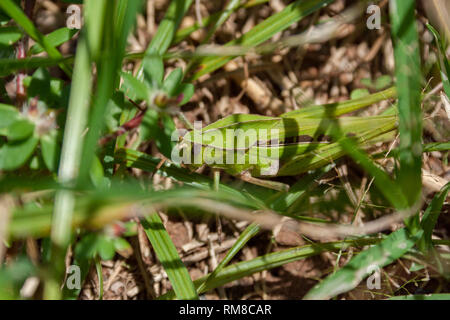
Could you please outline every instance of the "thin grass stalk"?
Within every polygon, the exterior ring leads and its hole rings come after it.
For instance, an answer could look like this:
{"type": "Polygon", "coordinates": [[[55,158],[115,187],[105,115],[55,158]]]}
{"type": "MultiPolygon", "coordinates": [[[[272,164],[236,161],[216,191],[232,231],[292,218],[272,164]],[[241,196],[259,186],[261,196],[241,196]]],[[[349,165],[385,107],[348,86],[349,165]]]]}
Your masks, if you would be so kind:
{"type": "MultiPolygon", "coordinates": [[[[81,154],[83,143],[83,133],[86,127],[90,101],[92,75],[89,54],[85,36],[82,34],[79,40],[78,46],[71,92],[70,97],[59,168],[58,177],[60,183],[69,186],[74,183],[77,178],[81,159],[81,154]]],[[[47,299],[57,299],[61,296],[59,279],[64,269],[64,259],[65,251],[70,241],[71,235],[72,217],[75,204],[75,197],[73,192],[69,190],[58,190],[55,197],[52,223],[51,236],[53,244],[52,257],[51,261],[55,264],[55,273],[47,283],[45,288],[44,297],[47,299]]]]}

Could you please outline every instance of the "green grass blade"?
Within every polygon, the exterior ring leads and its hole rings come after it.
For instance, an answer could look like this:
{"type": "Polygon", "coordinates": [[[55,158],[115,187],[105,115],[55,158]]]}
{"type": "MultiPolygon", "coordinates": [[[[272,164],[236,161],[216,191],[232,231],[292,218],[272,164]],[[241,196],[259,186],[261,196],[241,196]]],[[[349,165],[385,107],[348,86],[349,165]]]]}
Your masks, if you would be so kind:
{"type": "Polygon", "coordinates": [[[192,3],[192,0],[172,0],[169,6],[163,19],[159,24],[157,31],[148,47],[146,51],[147,54],[155,54],[162,55],[166,52],[170,45],[180,24],[182,19],[186,13],[192,3]]]}
{"type": "Polygon", "coordinates": [[[101,259],[98,257],[96,257],[95,260],[95,266],[98,280],[99,286],[99,293],[98,300],[103,300],[104,289],[103,282],[103,277],[102,270],[101,259]]]}
{"type": "MultiPolygon", "coordinates": [[[[212,23],[216,21],[223,15],[228,13],[224,10],[212,14],[208,17],[202,18],[201,23],[197,21],[191,26],[180,29],[176,32],[172,44],[176,44],[180,42],[186,38],[191,34],[196,31],[205,27],[209,27],[212,23]]],[[[252,1],[252,0],[238,6],[238,8],[249,8],[266,3],[270,0],[258,0],[252,1]]]]}
{"type": "MultiPolygon", "coordinates": [[[[238,45],[246,47],[250,47],[258,45],[274,36],[275,34],[284,30],[294,23],[334,1],[335,0],[309,0],[303,1],[297,0],[284,8],[281,12],[273,15],[254,27],[248,32],[239,38],[229,42],[226,44],[227,46],[238,45]]],[[[189,80],[195,80],[204,75],[213,72],[234,58],[225,56],[223,57],[209,57],[199,60],[199,63],[194,65],[198,68],[189,80]]]]}
{"type": "MultiPolygon", "coordinates": [[[[69,105],[60,162],[59,173],[59,178],[62,183],[72,182],[76,177],[76,173],[79,169],[79,163],[81,158],[82,142],[82,134],[85,129],[88,115],[91,87],[91,77],[90,61],[88,56],[87,47],[83,37],[79,41],[75,66],[76,75],[73,79],[71,90],[69,105]]],[[[59,210],[55,215],[55,230],[54,239],[58,245],[63,246],[66,244],[70,236],[66,232],[67,228],[60,226],[70,224],[70,216],[61,213],[66,210],[59,210]],[[62,215],[59,219],[60,213],[62,215]]]]}
{"type": "MultiPolygon", "coordinates": [[[[432,152],[436,151],[441,152],[445,152],[450,150],[450,142],[434,142],[436,143],[423,144],[423,152],[432,152]]],[[[393,149],[388,152],[381,152],[374,155],[373,158],[376,159],[386,158],[393,157],[398,155],[398,149],[396,148],[397,149],[393,149]]]]}
{"type": "Polygon", "coordinates": [[[208,277],[205,282],[204,282],[197,288],[197,292],[203,292],[216,277],[228,264],[232,259],[245,245],[249,240],[259,233],[260,227],[256,224],[250,224],[239,237],[227,253],[223,260],[219,264],[216,268],[208,277]]]}
{"type": "MultiPolygon", "coordinates": [[[[73,183],[77,178],[81,158],[81,154],[83,142],[82,136],[86,126],[88,115],[91,90],[91,67],[87,45],[84,36],[81,36],[78,45],[77,54],[75,64],[75,72],[72,83],[68,110],[60,161],[58,176],[59,181],[63,184],[73,183]]],[[[60,190],[56,193],[51,238],[55,248],[52,252],[52,259],[56,267],[56,273],[54,278],[49,280],[45,289],[45,297],[51,299],[56,299],[60,297],[60,286],[59,282],[64,270],[64,264],[65,250],[70,243],[73,211],[75,206],[75,197],[72,191],[68,190],[60,190]]]]}
{"type": "Polygon", "coordinates": [[[331,299],[337,295],[351,290],[357,286],[370,272],[371,266],[383,267],[390,264],[402,256],[412,248],[417,240],[417,236],[411,237],[406,229],[403,228],[393,233],[379,243],[360,253],[344,266],[335,273],[329,276],[308,292],[304,299],[309,300],[314,300],[331,299]]]}
{"type": "MultiPolygon", "coordinates": [[[[268,270],[296,261],[321,254],[328,251],[338,251],[352,246],[357,247],[378,243],[381,240],[377,238],[367,238],[369,239],[348,240],[336,242],[311,244],[279,251],[260,256],[254,259],[233,264],[226,267],[216,275],[215,279],[208,284],[201,293],[208,291],[226,284],[261,271],[268,270]]],[[[175,296],[173,291],[172,290],[158,299],[174,299],[175,296]]],[[[209,275],[208,275],[193,282],[198,287],[208,279],[209,275]]]]}
{"type": "Polygon", "coordinates": [[[186,268],[180,258],[177,251],[158,214],[155,213],[141,220],[142,225],[144,228],[145,232],[151,243],[159,260],[163,266],[168,276],[178,299],[187,300],[198,299],[197,292],[186,268]]]}
{"type": "MultiPolygon", "coordinates": [[[[191,4],[192,4],[192,0],[175,0],[170,2],[169,6],[163,19],[159,24],[158,28],[152,40],[146,50],[145,55],[152,56],[156,55],[161,56],[167,51],[175,36],[175,34],[180,24],[182,19],[188,10],[191,4]]],[[[142,80],[144,76],[143,63],[140,68],[136,75],[137,79],[142,80]]]]}
{"type": "Polygon", "coordinates": [[[450,64],[447,58],[445,41],[441,37],[436,29],[431,25],[427,24],[428,29],[431,31],[434,36],[438,50],[439,66],[441,74],[441,78],[443,83],[444,90],[447,96],[450,97],[450,82],[449,78],[450,74],[450,64]]]}
{"type": "MultiPolygon", "coordinates": [[[[17,24],[21,26],[26,33],[34,40],[42,46],[48,54],[50,58],[55,59],[61,59],[62,57],[61,53],[46,39],[44,35],[40,33],[33,23],[19,7],[11,0],[2,0],[0,3],[0,8],[4,10],[17,24]]],[[[60,66],[63,71],[70,77],[72,73],[71,68],[67,65],[61,62],[60,66]]]]}
{"type": "Polygon", "coordinates": [[[68,65],[73,62],[73,57],[61,58],[56,59],[52,58],[32,57],[33,58],[15,59],[0,59],[0,76],[7,76],[14,72],[21,70],[28,70],[43,67],[43,68],[58,65],[64,63],[68,65]]]}
{"type": "MultiPolygon", "coordinates": [[[[114,221],[129,218],[131,211],[122,209],[134,204],[145,201],[146,204],[169,208],[188,209],[195,208],[210,212],[216,212],[215,207],[212,211],[212,206],[203,207],[200,201],[204,200],[209,203],[220,204],[226,204],[237,209],[254,210],[258,208],[251,199],[239,198],[234,194],[228,194],[224,192],[218,192],[211,190],[198,190],[191,187],[180,187],[172,190],[158,191],[144,191],[138,184],[132,184],[128,186],[124,185],[118,186],[114,185],[108,190],[100,190],[94,193],[86,194],[83,198],[76,202],[70,228],[84,227],[91,230],[97,230],[114,221]]],[[[9,226],[9,231],[13,239],[18,239],[29,236],[40,237],[48,236],[51,225],[53,207],[49,204],[42,207],[31,207],[16,210],[9,226]]],[[[191,212],[197,214],[198,210],[191,212]]]]}
{"type": "Polygon", "coordinates": [[[433,143],[425,144],[423,146],[424,152],[430,152],[437,151],[442,152],[449,151],[450,149],[450,142],[435,142],[437,143],[433,143]]]}
{"type": "Polygon", "coordinates": [[[84,15],[86,36],[92,61],[96,61],[99,57],[102,46],[105,40],[112,35],[111,24],[106,25],[106,20],[111,16],[113,8],[117,5],[117,0],[107,1],[109,0],[84,0],[84,15]]]}
{"type": "Polygon", "coordinates": [[[450,183],[447,183],[435,197],[427,208],[422,218],[421,223],[421,228],[423,229],[424,233],[422,237],[419,242],[419,248],[424,252],[425,252],[432,247],[432,233],[442,209],[445,200],[446,200],[448,193],[450,189],[450,183]]]}
{"type": "Polygon", "coordinates": [[[388,176],[386,172],[376,165],[372,160],[365,152],[361,150],[356,142],[342,135],[337,125],[334,126],[336,131],[332,134],[335,139],[337,139],[340,145],[347,153],[350,156],[365,170],[374,177],[374,183],[386,198],[396,209],[401,210],[407,208],[408,204],[401,188],[388,176]]]}
{"type": "MultiPolygon", "coordinates": [[[[80,30],[74,29],[70,29],[65,27],[56,30],[45,36],[46,41],[51,45],[55,47],[59,46],[73,38],[73,36],[80,30]]],[[[37,43],[31,47],[30,52],[32,54],[38,54],[44,51],[44,50],[41,45],[37,43]]]]}
{"type": "Polygon", "coordinates": [[[269,199],[267,203],[270,203],[270,208],[278,212],[285,212],[289,210],[289,212],[293,212],[295,205],[303,199],[309,196],[309,192],[315,187],[317,181],[325,174],[331,170],[333,166],[329,165],[316,170],[313,172],[306,175],[299,181],[292,186],[287,193],[277,193],[274,197],[269,199]]]}
{"type": "MultiPolygon", "coordinates": [[[[101,58],[98,64],[99,75],[97,92],[93,102],[92,111],[89,123],[90,130],[87,135],[83,152],[82,164],[80,174],[81,183],[87,182],[97,146],[97,143],[105,124],[104,118],[106,109],[108,102],[118,85],[120,71],[127,41],[128,35],[135,21],[137,12],[140,7],[141,1],[132,1],[118,0],[115,6],[106,6],[107,13],[105,13],[105,28],[106,39],[103,39],[105,44],[101,49],[101,58]]],[[[93,16],[97,13],[92,12],[93,16]]]]}
{"type": "Polygon", "coordinates": [[[0,27],[0,46],[11,46],[19,40],[23,35],[20,29],[16,27],[0,27]]]}
{"type": "Polygon", "coordinates": [[[400,168],[398,171],[398,182],[404,193],[410,206],[416,204],[420,197],[422,185],[421,177],[422,159],[422,122],[421,99],[421,82],[420,51],[419,41],[416,24],[415,12],[416,0],[394,0],[390,2],[390,14],[392,25],[391,31],[394,44],[394,50],[396,69],[396,76],[398,92],[399,127],[400,138],[399,149],[399,156],[400,168]]]}
{"type": "Polygon", "coordinates": [[[330,104],[311,106],[288,112],[281,116],[286,118],[295,117],[299,117],[310,118],[315,117],[320,118],[326,116],[335,116],[335,117],[351,112],[356,111],[374,104],[387,99],[396,98],[397,94],[397,89],[393,87],[380,92],[356,99],[340,102],[330,104]]]}
{"type": "Polygon", "coordinates": [[[214,22],[212,26],[210,27],[206,36],[202,43],[207,43],[211,38],[218,28],[228,19],[231,14],[239,8],[241,0],[231,0],[227,3],[226,7],[214,22]]]}

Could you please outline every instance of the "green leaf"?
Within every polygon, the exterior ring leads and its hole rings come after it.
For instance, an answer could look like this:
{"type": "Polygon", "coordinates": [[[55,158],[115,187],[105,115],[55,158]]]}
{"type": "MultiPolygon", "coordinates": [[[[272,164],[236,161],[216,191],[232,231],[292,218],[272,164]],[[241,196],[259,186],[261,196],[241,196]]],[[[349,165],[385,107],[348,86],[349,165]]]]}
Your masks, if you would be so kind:
{"type": "Polygon", "coordinates": [[[23,119],[19,119],[8,126],[6,130],[7,132],[6,136],[8,137],[8,141],[12,141],[11,142],[23,140],[30,137],[33,134],[35,126],[29,120],[23,119]]]}
{"type": "MultiPolygon", "coordinates": [[[[41,67],[48,67],[57,65],[63,62],[68,64],[73,61],[73,57],[59,58],[51,58],[35,57],[20,59],[11,59],[13,58],[8,56],[6,59],[2,53],[2,49],[0,46],[0,76],[7,76],[15,71],[22,70],[26,70],[33,69],[41,67]]],[[[11,51],[14,52],[14,50],[11,51]]]]}
{"type": "Polygon", "coordinates": [[[390,264],[401,257],[413,247],[417,239],[421,234],[421,232],[412,237],[407,230],[403,228],[392,233],[385,239],[379,243],[353,257],[345,266],[329,276],[324,280],[310,290],[304,298],[308,300],[315,300],[330,299],[340,294],[351,290],[357,286],[362,280],[372,272],[374,266],[380,268],[390,264]]]}
{"type": "Polygon", "coordinates": [[[140,135],[139,139],[141,140],[139,141],[146,141],[150,139],[155,139],[158,133],[159,129],[158,120],[159,122],[159,116],[158,112],[152,109],[150,109],[146,111],[139,129],[140,135]]]}
{"type": "Polygon", "coordinates": [[[36,147],[38,142],[38,138],[31,136],[29,139],[17,142],[10,142],[4,145],[0,149],[0,170],[14,170],[20,168],[30,157],[33,153],[36,147]]]}
{"type": "Polygon", "coordinates": [[[104,235],[99,235],[98,240],[96,246],[98,253],[102,260],[106,260],[105,261],[113,259],[115,254],[115,244],[112,238],[108,237],[104,235]]]}
{"type": "Polygon", "coordinates": [[[192,97],[194,93],[195,89],[194,85],[190,83],[183,83],[181,84],[180,84],[175,92],[174,96],[176,96],[183,95],[183,96],[180,103],[179,102],[179,106],[183,105],[188,102],[192,97]]]}
{"type": "Polygon", "coordinates": [[[171,157],[171,153],[174,146],[175,146],[176,142],[171,140],[172,133],[176,130],[175,124],[171,116],[167,114],[160,114],[161,125],[162,127],[161,129],[157,130],[157,134],[155,138],[155,141],[159,151],[165,156],[169,158],[171,157]]]}
{"type": "Polygon", "coordinates": [[[183,72],[181,68],[176,68],[170,73],[164,81],[163,85],[163,89],[170,97],[174,97],[176,94],[176,90],[177,90],[179,85],[180,85],[183,78],[183,72]]]}
{"type": "Polygon", "coordinates": [[[187,270],[180,258],[176,249],[158,214],[152,214],[146,218],[141,220],[142,225],[153,247],[158,258],[167,274],[178,299],[186,300],[189,299],[198,299],[197,293],[187,270]]]}
{"type": "Polygon", "coordinates": [[[94,259],[98,255],[104,260],[111,260],[115,254],[115,250],[114,239],[108,236],[102,234],[94,233],[89,233],[82,237],[75,247],[75,255],[76,259],[81,260],[90,260],[94,259]]]}
{"type": "Polygon", "coordinates": [[[155,141],[156,145],[161,153],[170,158],[172,150],[176,143],[176,141],[171,141],[172,134],[176,129],[175,124],[173,120],[169,114],[159,113],[154,110],[147,110],[140,127],[140,140],[145,141],[151,139],[155,141]]]}
{"type": "MultiPolygon", "coordinates": [[[[55,47],[59,46],[73,38],[73,36],[80,30],[74,29],[70,29],[66,27],[65,27],[58,29],[45,36],[45,37],[49,44],[50,44],[55,47]]],[[[30,52],[33,55],[38,54],[44,51],[44,49],[38,44],[36,44],[31,47],[30,52]]]]}
{"type": "Polygon", "coordinates": [[[22,37],[22,33],[19,28],[15,27],[3,27],[1,28],[0,29],[0,46],[11,46],[16,42],[22,37]]]}
{"type": "Polygon", "coordinates": [[[6,128],[19,119],[20,115],[19,111],[14,107],[9,105],[1,104],[0,102],[0,135],[6,135],[6,128]]]}
{"type": "Polygon", "coordinates": [[[44,162],[48,169],[53,172],[56,172],[58,168],[58,162],[60,157],[61,147],[59,141],[59,133],[57,130],[53,130],[40,138],[41,147],[42,155],[44,162]]]}
{"type": "Polygon", "coordinates": [[[132,248],[129,242],[123,238],[119,237],[115,238],[114,237],[113,244],[114,242],[114,247],[116,251],[127,251],[131,249],[132,248]]]}
{"type": "Polygon", "coordinates": [[[171,1],[166,11],[166,13],[163,19],[159,24],[157,31],[148,47],[146,51],[147,54],[151,54],[156,53],[160,55],[164,54],[166,52],[170,45],[180,24],[183,17],[188,10],[193,0],[179,0],[177,1],[171,1]]]}
{"type": "MultiPolygon", "coordinates": [[[[145,57],[142,65],[137,74],[137,78],[141,80],[145,77],[149,77],[154,72],[156,77],[159,78],[159,72],[161,75],[159,84],[160,86],[163,76],[163,71],[158,70],[160,69],[159,62],[152,63],[152,61],[145,62],[146,58],[153,59],[161,59],[160,57],[167,51],[175,35],[175,33],[179,26],[183,17],[189,8],[193,0],[180,0],[178,1],[171,1],[166,11],[166,13],[163,19],[159,24],[157,31],[145,52],[145,57]],[[157,70],[152,70],[156,67],[157,70]]],[[[152,87],[159,82],[154,83],[152,81],[148,84],[152,87]]]]}
{"type": "Polygon", "coordinates": [[[161,87],[164,75],[164,66],[162,58],[160,56],[152,55],[150,56],[146,56],[143,61],[144,80],[150,88],[156,89],[161,87]]]}
{"type": "Polygon", "coordinates": [[[133,100],[141,100],[148,101],[150,88],[144,83],[135,78],[131,73],[126,72],[122,72],[121,74],[123,81],[122,85],[121,90],[126,96],[133,100]]]}
{"type": "MultiPolygon", "coordinates": [[[[132,118],[126,118],[125,121],[121,121],[121,115],[123,111],[129,111],[137,109],[133,105],[126,100],[122,91],[116,91],[113,95],[109,101],[106,108],[106,112],[105,119],[106,125],[108,132],[112,132],[116,130],[122,124],[131,119],[132,118]]],[[[132,99],[131,97],[128,98],[132,99]]]]}
{"type": "Polygon", "coordinates": [[[89,260],[94,258],[97,252],[97,244],[99,236],[97,233],[89,233],[82,237],[80,241],[76,244],[74,252],[76,259],[81,260],[89,260]]]}
{"type": "Polygon", "coordinates": [[[63,80],[59,79],[52,79],[47,69],[43,68],[39,68],[33,73],[32,77],[28,77],[24,79],[24,84],[27,88],[27,93],[29,97],[38,97],[40,102],[43,102],[47,108],[55,107],[56,108],[60,108],[66,97],[64,96],[66,93],[66,87],[63,80]]]}

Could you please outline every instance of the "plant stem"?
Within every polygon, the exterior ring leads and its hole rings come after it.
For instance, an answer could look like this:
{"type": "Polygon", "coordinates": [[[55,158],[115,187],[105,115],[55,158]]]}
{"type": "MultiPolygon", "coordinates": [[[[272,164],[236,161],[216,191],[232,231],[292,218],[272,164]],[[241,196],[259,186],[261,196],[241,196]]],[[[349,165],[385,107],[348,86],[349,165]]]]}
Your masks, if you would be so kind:
{"type": "MultiPolygon", "coordinates": [[[[91,90],[91,72],[89,54],[86,42],[86,38],[83,34],[78,42],[77,54],[67,117],[58,176],[59,182],[68,187],[72,186],[77,179],[81,157],[80,158],[83,142],[83,133],[85,129],[88,115],[91,90]]],[[[51,237],[53,245],[51,261],[55,264],[54,269],[54,274],[45,289],[44,296],[47,299],[58,299],[61,293],[59,289],[59,281],[61,274],[64,269],[64,260],[65,252],[71,237],[71,230],[72,218],[75,201],[75,196],[71,190],[59,190],[56,194],[53,215],[51,237]]]]}

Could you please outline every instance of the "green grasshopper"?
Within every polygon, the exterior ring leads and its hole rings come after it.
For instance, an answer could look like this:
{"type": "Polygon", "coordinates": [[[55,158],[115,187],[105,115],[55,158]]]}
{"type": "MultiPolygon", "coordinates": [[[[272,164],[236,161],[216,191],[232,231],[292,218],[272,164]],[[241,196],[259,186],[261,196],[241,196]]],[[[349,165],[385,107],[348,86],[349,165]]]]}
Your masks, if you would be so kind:
{"type": "Polygon", "coordinates": [[[179,142],[172,152],[172,161],[197,168],[206,164],[217,170],[223,170],[248,182],[278,190],[288,190],[287,186],[278,182],[259,179],[259,177],[272,177],[297,175],[322,166],[337,159],[345,154],[338,141],[331,141],[325,138],[332,133],[333,125],[338,125],[342,134],[354,138],[361,147],[368,147],[377,142],[389,140],[393,138],[397,124],[397,115],[386,115],[366,117],[349,116],[345,117],[339,117],[349,112],[361,109],[381,100],[394,97],[396,93],[395,87],[384,91],[363,98],[335,104],[308,107],[284,114],[279,117],[268,117],[259,115],[243,114],[230,115],[203,128],[197,128],[182,135],[179,142]]]}

